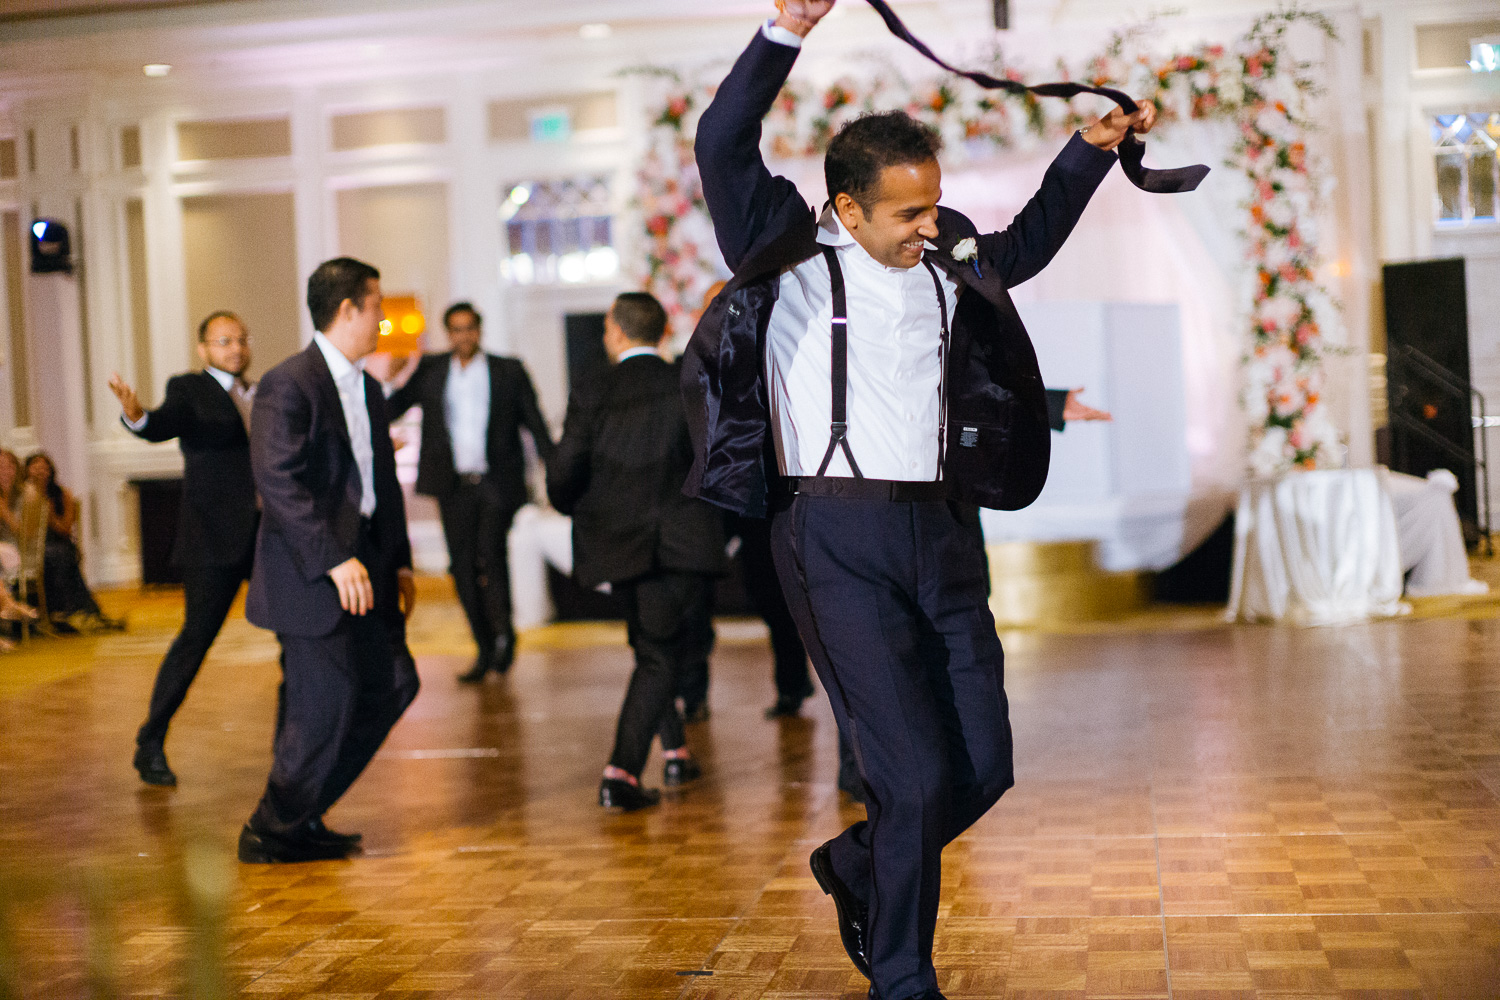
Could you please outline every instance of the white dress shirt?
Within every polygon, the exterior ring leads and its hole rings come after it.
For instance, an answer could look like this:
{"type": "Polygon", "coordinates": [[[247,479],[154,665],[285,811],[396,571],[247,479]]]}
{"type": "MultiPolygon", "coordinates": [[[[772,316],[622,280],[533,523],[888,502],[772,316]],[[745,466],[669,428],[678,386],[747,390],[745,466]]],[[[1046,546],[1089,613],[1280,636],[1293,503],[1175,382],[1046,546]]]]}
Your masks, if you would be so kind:
{"type": "Polygon", "coordinates": [[[452,355],[444,396],[445,415],[451,443],[455,471],[462,475],[482,475],[488,472],[487,439],[491,400],[490,364],[486,355],[480,352],[471,359],[467,366],[463,365],[456,354],[452,355]]]}
{"type": "Polygon", "coordinates": [[[368,518],[373,514],[376,506],[373,463],[373,443],[366,398],[363,359],[353,363],[320,332],[314,332],[313,340],[325,358],[336,385],[352,449],[361,479],[360,514],[368,518]]]}
{"type": "MultiPolygon", "coordinates": [[[[219,383],[226,393],[233,394],[236,377],[213,366],[205,366],[204,371],[209,374],[219,383]]],[[[122,421],[128,429],[134,432],[140,431],[147,425],[150,415],[149,411],[143,413],[138,420],[133,421],[122,414],[122,421]]],[[[247,388],[247,394],[253,399],[254,386],[247,388]]]]}
{"type": "MultiPolygon", "coordinates": [[[[941,398],[941,310],[931,273],[923,263],[908,269],[886,267],[875,260],[852,237],[829,208],[819,220],[818,243],[836,248],[846,284],[848,345],[847,438],[860,472],[867,478],[902,481],[939,480],[939,440],[943,402],[941,398]]],[[[765,362],[772,429],[782,475],[815,476],[830,443],[832,282],[822,253],[781,274],[779,295],[768,326],[765,362]]],[[[938,268],[949,317],[953,317],[959,291],[957,283],[938,268]]],[[[837,451],[825,474],[846,478],[854,475],[842,449],[837,451]]]]}
{"type": "Polygon", "coordinates": [[[660,352],[656,347],[642,346],[627,349],[620,354],[615,363],[621,363],[629,359],[640,356],[653,356],[660,357],[660,352]]]}

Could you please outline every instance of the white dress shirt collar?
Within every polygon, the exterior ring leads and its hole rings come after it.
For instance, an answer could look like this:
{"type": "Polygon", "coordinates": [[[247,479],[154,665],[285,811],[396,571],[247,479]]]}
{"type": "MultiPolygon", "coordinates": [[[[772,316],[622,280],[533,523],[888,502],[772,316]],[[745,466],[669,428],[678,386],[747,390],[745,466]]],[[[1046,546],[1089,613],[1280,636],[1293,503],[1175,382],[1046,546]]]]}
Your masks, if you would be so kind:
{"type": "Polygon", "coordinates": [[[205,366],[204,371],[215,379],[226,392],[230,392],[237,380],[236,377],[224,371],[212,366],[205,366]]]}
{"type": "Polygon", "coordinates": [[[658,349],[653,347],[642,346],[627,349],[622,352],[617,359],[617,364],[635,357],[652,356],[660,357],[658,349]]]}
{"type": "Polygon", "coordinates": [[[314,331],[313,341],[322,353],[336,383],[344,380],[355,371],[362,373],[364,366],[364,358],[354,363],[320,331],[314,331]]]}

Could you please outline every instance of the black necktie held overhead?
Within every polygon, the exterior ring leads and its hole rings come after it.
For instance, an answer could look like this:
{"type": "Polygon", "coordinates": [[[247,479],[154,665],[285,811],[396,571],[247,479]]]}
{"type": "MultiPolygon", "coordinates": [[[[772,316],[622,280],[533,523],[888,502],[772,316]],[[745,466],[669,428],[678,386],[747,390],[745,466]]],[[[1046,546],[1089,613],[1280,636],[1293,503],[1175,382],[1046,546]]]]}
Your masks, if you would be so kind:
{"type": "MultiPolygon", "coordinates": [[[[1031,94],[1048,97],[1069,98],[1086,93],[1108,97],[1130,115],[1138,111],[1138,105],[1131,97],[1116,89],[1070,82],[1041,84],[1028,86],[1016,81],[999,79],[983,72],[959,70],[939,57],[907,28],[885,0],[867,0],[884,21],[891,33],[941,68],[965,78],[986,89],[999,90],[1018,95],[1031,94]]],[[[1195,190],[1210,170],[1205,164],[1166,169],[1147,168],[1143,165],[1144,145],[1131,131],[1117,147],[1123,172],[1139,189],[1153,193],[1178,193],[1195,190]]]]}

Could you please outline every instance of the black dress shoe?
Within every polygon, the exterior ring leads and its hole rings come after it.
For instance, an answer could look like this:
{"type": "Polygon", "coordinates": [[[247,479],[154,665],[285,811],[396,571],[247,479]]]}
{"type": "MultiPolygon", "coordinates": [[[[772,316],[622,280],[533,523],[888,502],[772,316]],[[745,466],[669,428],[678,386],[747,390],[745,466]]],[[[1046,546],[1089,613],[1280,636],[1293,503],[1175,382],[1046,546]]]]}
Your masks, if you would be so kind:
{"type": "Polygon", "coordinates": [[[770,720],[799,716],[800,708],[804,698],[783,696],[778,697],[777,701],[765,710],[765,718],[770,720]]]}
{"type": "Polygon", "coordinates": [[[867,935],[868,909],[865,903],[859,900],[835,872],[831,860],[831,840],[818,848],[811,854],[809,863],[813,874],[824,893],[832,897],[835,904],[841,938],[847,954],[859,972],[867,978],[872,978],[868,957],[867,935]]]}
{"type": "Polygon", "coordinates": [[[670,787],[680,786],[696,780],[702,776],[701,766],[693,758],[673,758],[664,761],[663,778],[663,785],[670,787]]]}
{"type": "Polygon", "coordinates": [[[305,836],[311,841],[333,845],[342,845],[349,849],[354,847],[362,842],[362,833],[342,833],[329,829],[320,817],[308,821],[304,827],[305,836]]]}
{"type": "Polygon", "coordinates": [[[240,862],[250,864],[295,863],[346,858],[353,849],[350,845],[316,841],[305,835],[291,836],[279,835],[253,828],[249,823],[241,831],[238,846],[238,858],[240,862]]]}
{"type": "Polygon", "coordinates": [[[133,764],[144,782],[153,786],[172,787],[177,786],[177,778],[169,766],[161,745],[139,746],[135,754],[133,764]]]}
{"type": "MultiPolygon", "coordinates": [[[[931,989],[909,996],[903,1000],[946,1000],[943,994],[939,991],[935,989],[931,989]]],[[[882,1000],[881,996],[872,984],[868,993],[868,1000],[882,1000]]]]}
{"type": "Polygon", "coordinates": [[[514,663],[516,646],[516,639],[513,632],[497,639],[494,644],[494,651],[491,669],[500,674],[507,674],[514,663]]]}
{"type": "Polygon", "coordinates": [[[660,801],[660,791],[653,789],[645,789],[622,779],[603,778],[599,788],[599,804],[606,809],[617,809],[628,812],[655,805],[660,801]]]}
{"type": "Polygon", "coordinates": [[[457,679],[460,683],[469,684],[481,683],[493,667],[492,657],[481,655],[476,660],[470,669],[458,675],[457,679]]]}

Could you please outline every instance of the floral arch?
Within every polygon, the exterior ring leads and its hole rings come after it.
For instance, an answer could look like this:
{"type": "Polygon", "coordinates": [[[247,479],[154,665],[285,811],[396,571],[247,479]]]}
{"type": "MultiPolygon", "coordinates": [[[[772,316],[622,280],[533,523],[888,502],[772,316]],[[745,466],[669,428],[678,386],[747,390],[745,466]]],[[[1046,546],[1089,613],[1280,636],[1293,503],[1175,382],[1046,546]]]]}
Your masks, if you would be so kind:
{"type": "MultiPolygon", "coordinates": [[[[1143,50],[1144,29],[1116,34],[1105,50],[1076,69],[1072,78],[1115,87],[1156,104],[1164,125],[1183,120],[1229,120],[1238,130],[1225,164],[1250,182],[1241,231],[1247,265],[1255,275],[1244,335],[1242,404],[1251,430],[1251,470],[1264,476],[1295,467],[1314,468],[1339,460],[1337,432],[1320,407],[1328,353],[1319,324],[1338,306],[1316,278],[1320,260],[1316,218],[1326,178],[1324,164],[1308,153],[1309,99],[1318,91],[1309,64],[1291,56],[1287,32],[1301,21],[1332,37],[1332,24],[1321,15],[1292,8],[1263,16],[1231,46],[1203,44],[1176,53],[1152,54],[1143,50]]],[[[844,121],[871,109],[903,108],[943,134],[948,147],[972,156],[1012,147],[1029,137],[1061,137],[1090,121],[1069,102],[985,91],[951,75],[914,82],[886,68],[867,80],[848,76],[820,88],[790,80],[765,124],[772,153],[781,158],[817,156],[844,121]]],[[[659,73],[664,81],[652,117],[651,142],[638,171],[635,201],[644,223],[645,252],[639,268],[646,287],[661,299],[675,319],[688,319],[707,289],[722,276],[692,151],[696,119],[713,95],[712,84],[686,82],[672,72],[659,73]]],[[[990,72],[1023,79],[997,59],[990,72]]],[[[1070,68],[1061,64],[1048,78],[1069,79],[1070,68]]]]}

